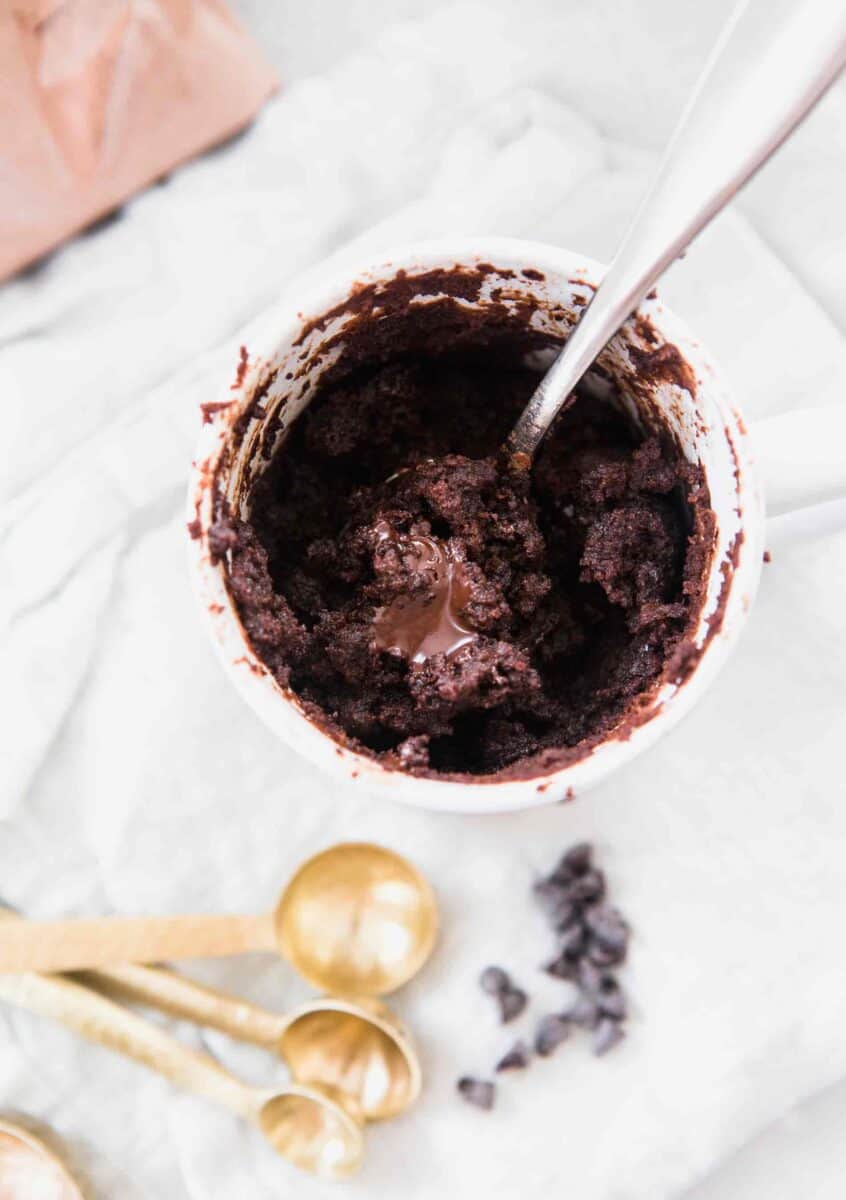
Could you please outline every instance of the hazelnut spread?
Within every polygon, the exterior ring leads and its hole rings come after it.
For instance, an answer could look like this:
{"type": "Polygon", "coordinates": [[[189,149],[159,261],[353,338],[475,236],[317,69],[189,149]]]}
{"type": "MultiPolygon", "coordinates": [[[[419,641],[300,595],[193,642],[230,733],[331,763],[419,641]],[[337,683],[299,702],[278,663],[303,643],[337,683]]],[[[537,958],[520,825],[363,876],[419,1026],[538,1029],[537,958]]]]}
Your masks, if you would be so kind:
{"type": "Polygon", "coordinates": [[[615,398],[584,394],[554,425],[530,474],[515,475],[499,463],[498,448],[539,380],[521,349],[512,356],[462,349],[360,365],[318,386],[308,407],[250,489],[247,520],[222,517],[210,540],[227,555],[228,584],[247,636],[266,666],[338,740],[416,774],[532,777],[583,755],[629,717],[637,703],[671,673],[699,614],[714,520],[703,475],[660,430],[641,431],[615,398]]]}

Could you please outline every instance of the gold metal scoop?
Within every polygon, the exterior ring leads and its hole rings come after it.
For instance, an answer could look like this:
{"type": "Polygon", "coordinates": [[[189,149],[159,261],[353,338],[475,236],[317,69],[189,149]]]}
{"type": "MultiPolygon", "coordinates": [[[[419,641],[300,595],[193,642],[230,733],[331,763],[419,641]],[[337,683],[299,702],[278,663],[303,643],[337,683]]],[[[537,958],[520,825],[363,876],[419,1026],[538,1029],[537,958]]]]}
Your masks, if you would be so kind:
{"type": "Polygon", "coordinates": [[[283,1058],[296,1082],[319,1083],[352,1096],[366,1121],[388,1120],[407,1110],[419,1095],[422,1071],[412,1037],[398,1017],[383,1002],[370,998],[351,1000],[325,997],[305,1003],[287,1014],[277,1014],[164,969],[131,966],[108,971],[83,973],[79,979],[107,995],[142,1004],[195,1023],[220,1030],[231,1037],[263,1047],[283,1058]]]}
{"type": "Polygon", "coordinates": [[[0,977],[0,996],[23,1008],[58,1021],[81,1036],[132,1059],[168,1078],[174,1083],[224,1107],[257,1126],[277,1152],[301,1169],[329,1179],[341,1179],[355,1172],[361,1164],[363,1152],[363,1114],[352,1097],[325,1084],[293,1084],[280,1091],[250,1087],[231,1075],[209,1056],[190,1049],[149,1022],[78,982],[26,973],[0,977]]]}
{"type": "Polygon", "coordinates": [[[44,1200],[84,1200],[83,1191],[60,1158],[47,1144],[28,1129],[15,1122],[0,1120],[0,1200],[13,1200],[17,1197],[38,1197],[44,1200]]]}
{"type": "Polygon", "coordinates": [[[302,976],[323,991],[354,996],[387,994],[397,989],[417,972],[432,951],[437,931],[437,910],[433,892],[424,877],[403,857],[383,847],[366,843],[343,843],[309,858],[292,877],[273,913],[258,915],[104,918],[85,920],[3,922],[0,928],[0,971],[67,971],[129,963],[145,963],[265,950],[283,953],[302,976]]]}

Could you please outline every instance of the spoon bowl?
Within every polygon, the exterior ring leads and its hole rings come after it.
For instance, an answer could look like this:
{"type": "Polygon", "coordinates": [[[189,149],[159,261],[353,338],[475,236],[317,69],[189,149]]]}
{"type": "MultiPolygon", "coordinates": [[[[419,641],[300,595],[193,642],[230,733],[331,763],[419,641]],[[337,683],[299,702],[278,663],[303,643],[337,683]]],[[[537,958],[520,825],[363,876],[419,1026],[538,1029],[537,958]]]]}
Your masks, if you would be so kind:
{"type": "Polygon", "coordinates": [[[276,1151],[300,1169],[327,1179],[343,1179],[355,1173],[361,1165],[364,1146],[361,1126],[363,1118],[348,1096],[328,1086],[314,1084],[307,1086],[292,1086],[283,1093],[273,1095],[264,1102],[257,1114],[257,1123],[262,1133],[276,1151]]]}
{"type": "Polygon", "coordinates": [[[345,843],[329,848],[306,861],[294,875],[273,912],[245,915],[103,918],[50,921],[4,921],[0,930],[0,972],[40,971],[47,972],[77,971],[128,963],[145,963],[262,951],[283,953],[301,975],[323,991],[349,995],[379,995],[396,990],[417,972],[431,953],[437,932],[437,911],[433,892],[425,879],[405,858],[383,847],[366,843],[345,843]]]}
{"type": "Polygon", "coordinates": [[[437,934],[437,908],[429,882],[405,859],[381,846],[367,843],[341,843],[307,860],[288,884],[275,914],[275,928],[280,950],[304,978],[324,991],[350,996],[382,995],[395,991],[418,971],[430,954],[437,934]]]}
{"type": "Polygon", "coordinates": [[[295,1080],[332,1087],[333,1093],[353,1097],[365,1120],[373,1121],[390,1119],[405,1111],[413,1104],[420,1092],[421,1076],[419,1061],[409,1034],[395,1016],[377,1001],[362,999],[352,1003],[328,998],[310,1002],[290,1015],[287,1026],[279,1041],[279,1053],[286,1059],[295,1080]]]}
{"type": "Polygon", "coordinates": [[[0,1197],[43,1197],[47,1200],[84,1200],[83,1192],[57,1154],[47,1144],[28,1129],[16,1123],[0,1120],[0,1197]]]}

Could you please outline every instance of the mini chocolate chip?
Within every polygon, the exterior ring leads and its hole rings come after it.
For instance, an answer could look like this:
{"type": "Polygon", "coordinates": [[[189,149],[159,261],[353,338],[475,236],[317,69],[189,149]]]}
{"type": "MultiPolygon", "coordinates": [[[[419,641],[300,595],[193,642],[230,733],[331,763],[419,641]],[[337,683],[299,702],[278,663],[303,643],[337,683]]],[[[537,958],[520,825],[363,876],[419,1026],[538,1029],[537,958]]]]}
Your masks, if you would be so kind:
{"type": "Polygon", "coordinates": [[[628,927],[619,912],[615,909],[606,905],[598,905],[585,912],[585,922],[593,938],[604,949],[611,952],[624,954],[627,948],[629,933],[628,927]]]}
{"type": "Polygon", "coordinates": [[[530,1060],[530,1051],[525,1041],[519,1040],[514,1045],[499,1061],[496,1065],[495,1071],[500,1072],[515,1069],[522,1069],[528,1067],[530,1060]]]}
{"type": "Polygon", "coordinates": [[[562,1016],[554,1014],[543,1017],[537,1028],[534,1045],[535,1050],[538,1055],[544,1057],[550,1056],[565,1039],[569,1036],[570,1028],[569,1022],[562,1016]]]}
{"type": "Polygon", "coordinates": [[[495,1097],[495,1086],[493,1082],[481,1080],[470,1077],[462,1077],[457,1084],[457,1090],[468,1103],[485,1110],[489,1110],[493,1108],[495,1097]]]}
{"type": "Polygon", "coordinates": [[[583,928],[577,928],[569,933],[562,943],[562,952],[565,958],[573,962],[578,961],[584,953],[587,947],[587,940],[583,928]]]}
{"type": "Polygon", "coordinates": [[[559,866],[574,876],[580,876],[586,873],[591,867],[593,850],[592,845],[586,842],[576,844],[565,853],[560,861],[559,866]]]}
{"type": "Polygon", "coordinates": [[[567,1020],[585,1029],[595,1029],[599,1020],[599,1013],[597,1005],[589,995],[581,994],[568,1011],[564,1014],[567,1020]]]}
{"type": "Polygon", "coordinates": [[[605,890],[605,878],[603,872],[596,870],[591,870],[574,880],[567,889],[567,897],[571,902],[580,903],[598,901],[603,897],[605,890]]]}
{"type": "Polygon", "coordinates": [[[498,993],[496,998],[499,1004],[502,1023],[506,1023],[514,1019],[522,1013],[528,1002],[528,996],[522,989],[509,985],[498,993]]]}
{"type": "Polygon", "coordinates": [[[624,959],[625,955],[621,952],[610,951],[604,948],[591,938],[588,944],[586,954],[591,963],[600,968],[604,968],[620,964],[624,959]]]}
{"type": "Polygon", "coordinates": [[[565,952],[561,952],[557,957],[546,964],[543,969],[548,974],[555,978],[566,980],[576,980],[578,972],[577,963],[567,957],[565,952]]]}
{"type": "Polygon", "coordinates": [[[625,1034],[620,1022],[607,1017],[602,1019],[596,1027],[594,1035],[593,1046],[594,1053],[598,1056],[603,1055],[624,1039],[625,1034]]]}
{"type": "Polygon", "coordinates": [[[578,975],[578,980],[583,990],[592,995],[597,993],[601,984],[601,974],[598,968],[586,958],[583,958],[579,961],[577,969],[578,975]]]}
{"type": "Polygon", "coordinates": [[[601,1013],[615,1021],[624,1020],[627,1014],[627,1007],[625,995],[616,980],[609,976],[604,976],[596,999],[597,1005],[601,1013]]]}
{"type": "Polygon", "coordinates": [[[578,911],[568,898],[565,885],[546,878],[534,885],[534,893],[552,926],[559,931],[563,931],[571,927],[577,919],[578,911]]]}
{"type": "Polygon", "coordinates": [[[479,979],[479,983],[482,990],[491,995],[496,995],[510,986],[510,979],[507,973],[501,968],[497,966],[489,966],[482,971],[479,979]]]}

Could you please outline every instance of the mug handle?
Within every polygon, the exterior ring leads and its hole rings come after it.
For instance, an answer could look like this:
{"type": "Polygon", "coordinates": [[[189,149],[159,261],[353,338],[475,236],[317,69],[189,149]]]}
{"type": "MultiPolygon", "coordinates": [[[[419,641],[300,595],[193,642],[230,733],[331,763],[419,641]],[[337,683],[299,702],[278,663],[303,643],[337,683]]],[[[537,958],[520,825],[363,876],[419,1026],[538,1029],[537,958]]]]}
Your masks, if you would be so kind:
{"type": "Polygon", "coordinates": [[[752,423],[749,433],[764,480],[768,518],[767,527],[768,541],[825,533],[846,527],[846,404],[793,411],[752,423]]]}

